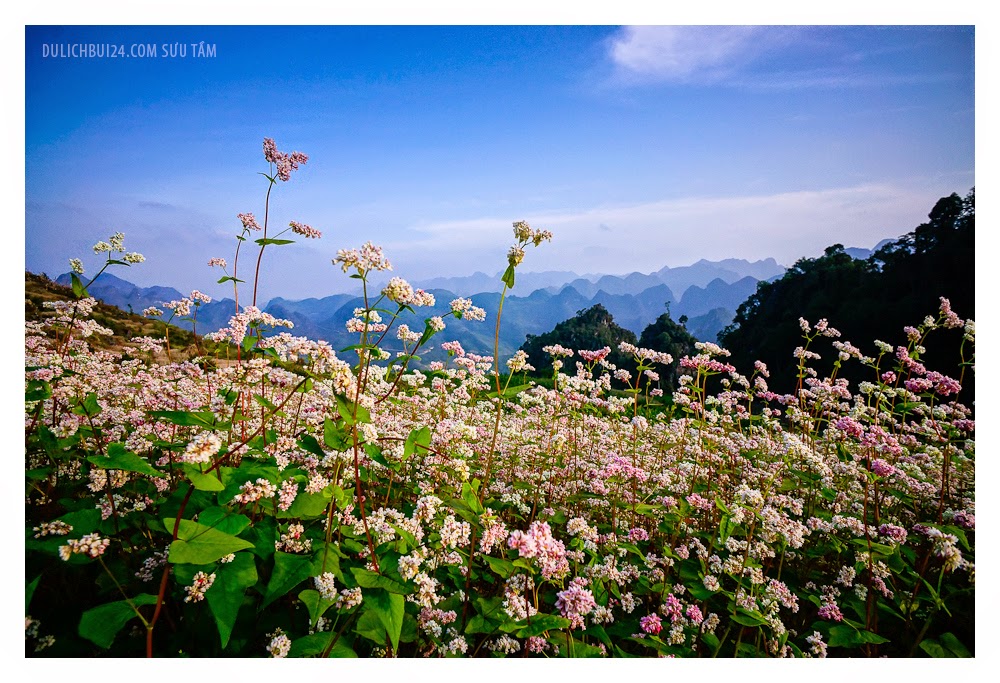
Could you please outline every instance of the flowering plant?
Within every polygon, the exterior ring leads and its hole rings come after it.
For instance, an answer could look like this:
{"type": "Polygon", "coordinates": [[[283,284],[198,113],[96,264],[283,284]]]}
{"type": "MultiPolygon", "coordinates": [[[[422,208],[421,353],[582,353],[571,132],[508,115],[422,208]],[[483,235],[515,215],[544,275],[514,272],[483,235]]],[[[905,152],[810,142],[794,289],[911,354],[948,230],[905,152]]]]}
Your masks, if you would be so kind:
{"type": "MultiPolygon", "coordinates": [[[[827,321],[801,323],[805,342],[794,354],[799,383],[790,394],[770,390],[762,363],[747,376],[725,361],[728,351],[708,342],[682,360],[682,386],[662,403],[638,400],[669,355],[628,344],[621,349],[639,364],[626,392],[611,392],[610,350],[548,348],[555,358],[583,358],[572,375],[556,364],[553,388],[509,382],[527,360],[467,353],[455,340],[441,343],[449,360],[423,365],[418,354],[447,332],[446,318],[483,320],[487,313],[465,298],[452,301],[448,315],[427,317],[422,331],[400,323],[400,315],[436,302],[398,276],[373,292],[370,275],[393,268],[375,244],[339,251],[332,264],[362,283],[362,302],[346,325],[358,342],[342,350],[290,333],[291,324],[255,307],[259,264],[265,248],[289,243],[267,233],[270,191],[308,160],[302,153],[283,154],[265,139],[268,186],[263,225],[244,213],[231,276],[238,303],[237,254],[250,233],[261,229],[252,304],[237,307],[228,326],[209,336],[228,364],[156,359],[143,338],[116,352],[93,350],[86,339],[109,332],[89,319],[94,303],[76,277],[73,299],[51,305],[51,316],[25,323],[26,653],[33,655],[350,657],[359,656],[505,657],[746,656],[969,656],[974,633],[959,616],[973,605],[975,571],[974,420],[959,398],[962,381],[928,369],[922,341],[940,327],[962,327],[974,345],[974,322],[962,320],[943,299],[937,316],[904,333],[905,346],[876,342],[871,357],[846,342],[832,342],[839,359],[831,377],[809,372],[824,340],[839,337],[827,321]],[[851,361],[871,369],[872,380],[852,389],[835,371],[851,361]],[[393,337],[403,346],[394,358],[384,347],[393,337]]],[[[518,220],[503,282],[506,295],[528,244],[538,246],[553,236],[518,220]]],[[[201,299],[193,295],[168,307],[183,318],[201,299]]],[[[288,229],[309,239],[320,232],[292,220],[288,229]]],[[[96,252],[123,252],[120,233],[96,252]]]]}

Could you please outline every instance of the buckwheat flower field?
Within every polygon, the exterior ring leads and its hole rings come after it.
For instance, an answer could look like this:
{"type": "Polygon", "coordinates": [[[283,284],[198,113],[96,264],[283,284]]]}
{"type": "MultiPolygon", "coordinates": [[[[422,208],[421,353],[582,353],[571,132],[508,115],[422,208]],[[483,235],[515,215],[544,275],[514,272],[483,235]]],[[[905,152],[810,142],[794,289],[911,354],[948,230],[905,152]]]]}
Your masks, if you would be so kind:
{"type": "MultiPolygon", "coordinates": [[[[294,221],[280,229],[244,212],[232,260],[208,253],[204,259],[232,286],[236,303],[229,326],[204,338],[197,357],[180,362],[166,337],[135,337],[123,349],[101,350],[91,343],[111,331],[94,320],[85,260],[71,253],[74,295],[25,328],[26,656],[139,657],[859,657],[968,656],[974,653],[975,541],[975,427],[971,410],[954,396],[974,372],[975,325],[945,300],[893,340],[846,340],[825,320],[801,320],[802,343],[786,355],[798,378],[794,386],[770,386],[767,366],[733,367],[726,349],[708,342],[680,361],[680,385],[671,398],[649,390],[671,355],[625,343],[618,350],[635,361],[630,370],[609,363],[610,349],[547,347],[556,367],[549,384],[520,380],[528,362],[522,352],[508,359],[471,354],[447,336],[449,319],[478,320],[498,347],[504,297],[534,248],[558,249],[558,236],[516,221],[498,311],[485,311],[460,298],[417,330],[397,318],[435,304],[434,296],[395,276],[380,291],[371,276],[392,269],[390,255],[371,242],[341,249],[329,269],[360,282],[365,303],[346,324],[358,341],[346,350],[296,335],[290,323],[256,308],[260,265],[294,237],[320,239],[320,230],[294,221]],[[962,330],[962,341],[946,360],[926,353],[925,340],[948,329],[962,330]],[[419,354],[433,344],[448,351],[448,362],[421,363],[419,354]],[[863,369],[869,379],[854,385],[837,375],[846,365],[863,369]],[[945,376],[935,366],[961,358],[962,376],[945,376]],[[829,375],[813,369],[819,358],[836,359],[829,375]],[[385,351],[385,340],[403,343],[400,354],[385,351]]],[[[268,201],[309,159],[264,140],[268,201]]],[[[93,249],[103,268],[142,264],[119,232],[93,249]]],[[[206,296],[198,292],[144,312],[163,321],[194,319],[206,296]]]]}

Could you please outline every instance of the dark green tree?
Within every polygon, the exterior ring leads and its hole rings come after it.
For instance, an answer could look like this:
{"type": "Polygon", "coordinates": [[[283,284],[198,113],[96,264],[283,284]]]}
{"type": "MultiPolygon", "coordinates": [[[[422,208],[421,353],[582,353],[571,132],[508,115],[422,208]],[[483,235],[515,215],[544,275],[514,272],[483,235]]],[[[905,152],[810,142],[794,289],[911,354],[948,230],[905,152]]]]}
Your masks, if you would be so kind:
{"type": "Polygon", "coordinates": [[[556,344],[574,350],[597,350],[607,346],[612,348],[607,360],[620,368],[633,369],[634,363],[631,359],[621,354],[618,347],[622,340],[636,345],[637,341],[634,333],[616,324],[610,312],[600,304],[596,304],[590,308],[578,311],[576,316],[557,324],[552,331],[539,335],[528,335],[521,349],[527,353],[529,361],[540,375],[550,374],[552,369],[551,356],[543,351],[544,347],[556,344]]]}
{"type": "MultiPolygon", "coordinates": [[[[661,387],[666,391],[671,391],[677,388],[677,376],[680,359],[687,355],[694,355],[696,351],[694,345],[697,341],[682,325],[672,320],[668,306],[667,311],[645,328],[640,336],[638,346],[672,354],[674,361],[670,366],[661,366],[658,372],[661,378],[661,387]]],[[[686,320],[686,316],[682,316],[681,320],[686,320]]]]}
{"type": "MultiPolygon", "coordinates": [[[[955,193],[938,201],[929,215],[929,220],[902,237],[886,245],[865,260],[852,259],[839,244],[831,246],[819,258],[798,260],[779,280],[758,283],[757,291],[738,308],[733,323],[719,334],[719,342],[733,353],[731,360],[744,373],[758,358],[770,367],[772,389],[781,392],[793,389],[795,371],[792,350],[801,344],[800,316],[813,323],[824,317],[843,334],[840,339],[854,343],[867,355],[875,355],[875,338],[896,345],[905,344],[903,326],[919,324],[927,315],[936,316],[940,304],[939,297],[949,298],[953,309],[964,318],[974,318],[974,263],[975,201],[973,189],[964,199],[955,193]]],[[[958,357],[935,355],[935,349],[957,349],[962,330],[937,330],[929,337],[927,357],[935,368],[957,378],[961,373],[958,357]]],[[[814,366],[820,373],[829,371],[837,353],[827,345],[814,348],[824,359],[814,366]]],[[[853,364],[840,374],[852,380],[872,379],[870,372],[853,364]]],[[[962,399],[970,403],[973,395],[972,378],[967,371],[962,399]]]]}

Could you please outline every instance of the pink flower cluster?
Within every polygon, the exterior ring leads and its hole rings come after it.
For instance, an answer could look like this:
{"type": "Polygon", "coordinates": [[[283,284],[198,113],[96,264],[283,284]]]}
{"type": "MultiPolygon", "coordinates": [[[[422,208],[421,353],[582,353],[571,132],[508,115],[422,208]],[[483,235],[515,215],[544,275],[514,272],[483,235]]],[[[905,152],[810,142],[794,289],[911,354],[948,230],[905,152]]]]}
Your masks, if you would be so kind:
{"type": "Polygon", "coordinates": [[[821,619],[840,622],[844,618],[838,606],[833,603],[827,603],[822,605],[818,611],[818,615],[821,619]]]}
{"type": "Polygon", "coordinates": [[[370,271],[392,270],[392,265],[384,255],[381,247],[375,245],[369,241],[364,244],[360,250],[352,249],[338,249],[337,257],[331,262],[335,265],[340,265],[343,272],[347,272],[352,268],[356,269],[359,274],[363,275],[370,271]]]}
{"type": "Polygon", "coordinates": [[[557,593],[557,600],[555,606],[559,609],[562,616],[570,620],[572,629],[581,628],[585,625],[584,617],[588,614],[597,606],[592,592],[586,588],[587,579],[580,577],[576,577],[570,583],[569,587],[565,590],[557,593]]]}
{"type": "Polygon", "coordinates": [[[661,613],[670,618],[672,624],[681,619],[683,615],[683,604],[671,593],[666,596],[660,610],[661,613]]]}
{"type": "Polygon", "coordinates": [[[265,138],[263,144],[263,150],[265,158],[268,162],[276,164],[277,170],[277,175],[280,180],[287,182],[290,178],[291,172],[298,169],[299,165],[304,164],[308,161],[308,156],[303,153],[295,151],[289,154],[283,153],[277,150],[274,140],[270,138],[265,138]]]}
{"type": "Polygon", "coordinates": [[[583,350],[578,351],[580,357],[590,363],[602,361],[610,354],[610,347],[606,346],[601,349],[595,351],[583,350]]]}
{"type": "Polygon", "coordinates": [[[535,520],[530,526],[526,533],[519,530],[513,531],[508,538],[508,546],[518,551],[519,555],[524,558],[535,559],[540,567],[544,579],[550,579],[565,576],[569,571],[569,565],[566,556],[566,550],[563,543],[553,538],[548,523],[535,520]]]}
{"type": "Polygon", "coordinates": [[[881,477],[887,477],[896,472],[896,468],[892,465],[884,460],[880,459],[875,459],[871,464],[871,471],[875,474],[881,477]]]}
{"type": "MultiPolygon", "coordinates": [[[[259,231],[263,228],[258,223],[253,213],[240,213],[236,215],[241,221],[244,228],[248,230],[259,231]]],[[[211,260],[209,265],[212,265],[211,260]]]]}
{"type": "Polygon", "coordinates": [[[659,633],[662,629],[662,622],[657,614],[653,613],[643,617],[640,620],[640,626],[645,633],[655,635],[659,633]]]}
{"type": "Polygon", "coordinates": [[[321,231],[315,229],[308,225],[295,221],[290,221],[289,226],[293,232],[308,238],[320,238],[322,235],[321,231]]]}

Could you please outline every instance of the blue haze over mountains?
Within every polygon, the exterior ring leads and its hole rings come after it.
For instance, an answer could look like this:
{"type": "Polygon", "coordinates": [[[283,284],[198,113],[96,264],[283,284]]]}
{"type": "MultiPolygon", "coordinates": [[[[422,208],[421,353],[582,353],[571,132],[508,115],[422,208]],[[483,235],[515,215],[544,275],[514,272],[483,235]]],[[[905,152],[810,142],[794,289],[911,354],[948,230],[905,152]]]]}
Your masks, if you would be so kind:
{"type": "MultiPolygon", "coordinates": [[[[689,266],[662,269],[652,273],[631,273],[627,275],[578,275],[568,270],[517,274],[514,287],[504,302],[500,344],[501,357],[509,357],[525,340],[526,334],[543,334],[580,311],[600,303],[612,314],[616,323],[638,334],[668,308],[674,321],[687,315],[686,328],[699,340],[715,341],[717,333],[731,322],[738,306],[756,290],[758,281],[779,278],[786,269],[770,258],[754,262],[734,258],[715,262],[703,260],[689,266]]],[[[399,321],[420,332],[427,317],[446,314],[452,299],[465,296],[488,312],[485,322],[446,319],[447,329],[435,337],[430,349],[421,354],[424,361],[443,358],[439,343],[457,338],[467,351],[491,356],[493,352],[494,321],[502,287],[499,273],[492,276],[479,272],[469,276],[431,279],[410,283],[435,294],[436,306],[416,310],[416,315],[404,314],[399,321]]],[[[337,350],[357,342],[357,335],[346,332],[345,323],[364,302],[359,295],[348,293],[294,301],[278,297],[270,300],[263,309],[276,317],[289,319],[295,324],[291,334],[328,341],[337,350]]],[[[151,305],[162,309],[162,303],[188,295],[168,286],[140,287],[107,272],[90,287],[90,295],[137,315],[151,305]]],[[[203,334],[225,327],[235,311],[234,300],[228,297],[199,307],[196,332],[203,334]]],[[[387,336],[383,347],[390,351],[402,350],[393,333],[387,336]]],[[[867,258],[871,250],[852,248],[846,251],[857,258],[867,258]]],[[[69,285],[69,273],[57,277],[57,283],[69,285]]],[[[191,329],[191,323],[173,320],[178,326],[191,329]]]]}

